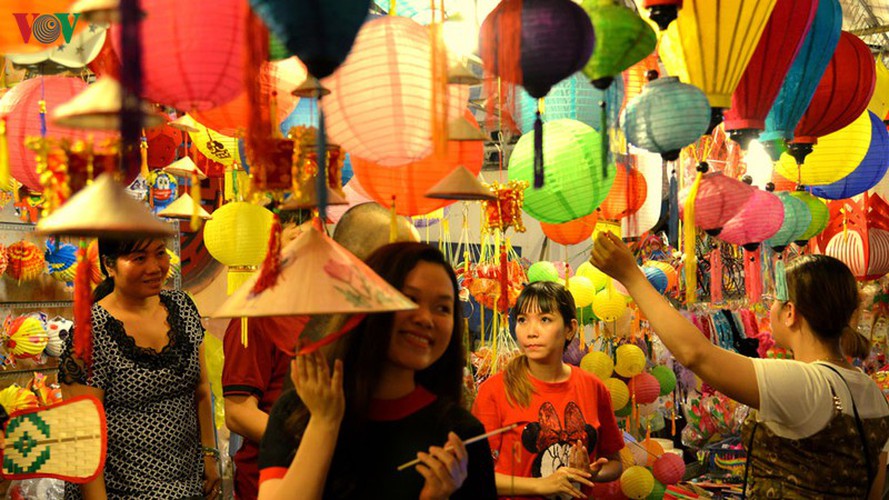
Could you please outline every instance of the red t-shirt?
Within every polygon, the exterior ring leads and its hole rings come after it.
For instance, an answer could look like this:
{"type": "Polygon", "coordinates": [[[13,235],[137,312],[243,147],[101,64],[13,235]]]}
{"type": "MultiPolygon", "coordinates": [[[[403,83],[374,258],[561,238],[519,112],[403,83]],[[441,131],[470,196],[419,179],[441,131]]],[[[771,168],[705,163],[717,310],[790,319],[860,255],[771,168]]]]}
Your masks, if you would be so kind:
{"type": "MultiPolygon", "coordinates": [[[[222,376],[223,396],[246,395],[258,398],[258,409],[268,414],[279,396],[289,369],[290,357],[276,346],[273,337],[289,330],[288,336],[296,338],[309,319],[305,316],[252,318],[248,320],[248,341],[246,349],[241,342],[241,318],[235,318],[229,324],[224,337],[224,366],[222,376]]],[[[234,457],[236,468],[234,481],[236,498],[246,500],[255,500],[258,494],[258,467],[259,443],[253,442],[245,438],[243,444],[234,457]]]]}
{"type": "Polygon", "coordinates": [[[507,401],[503,373],[492,376],[481,385],[472,412],[483,424],[488,432],[516,423],[520,424],[512,430],[489,438],[497,473],[522,477],[545,477],[563,466],[567,466],[570,447],[580,439],[588,447],[591,462],[597,458],[616,453],[625,446],[612,409],[609,391],[600,380],[577,367],[572,367],[571,374],[565,382],[547,383],[530,377],[534,390],[529,407],[511,406],[507,401]]]}

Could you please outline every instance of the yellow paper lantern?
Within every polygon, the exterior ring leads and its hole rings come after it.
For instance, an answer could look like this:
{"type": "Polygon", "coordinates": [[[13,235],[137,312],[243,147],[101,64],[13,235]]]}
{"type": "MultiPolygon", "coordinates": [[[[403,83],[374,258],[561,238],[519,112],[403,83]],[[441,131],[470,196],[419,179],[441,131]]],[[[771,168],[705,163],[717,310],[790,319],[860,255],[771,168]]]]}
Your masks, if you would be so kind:
{"type": "Polygon", "coordinates": [[[189,117],[189,120],[184,122],[196,127],[197,131],[189,133],[191,140],[199,151],[208,158],[226,166],[231,166],[235,160],[239,161],[238,139],[224,135],[196,122],[193,118],[189,117]]]}
{"type": "Polygon", "coordinates": [[[775,165],[776,171],[782,176],[792,181],[798,181],[804,185],[823,185],[835,182],[847,176],[859,166],[869,150],[871,142],[872,126],[867,110],[851,124],[838,131],[819,138],[813,148],[813,152],[806,156],[804,165],[798,166],[796,160],[786,152],[782,154],[779,161],[775,165]]]}
{"type": "Polygon", "coordinates": [[[39,314],[21,316],[14,319],[7,317],[4,326],[5,343],[6,351],[13,355],[16,359],[28,358],[37,359],[48,344],[49,338],[45,322],[39,314]]]}
{"type": "Polygon", "coordinates": [[[575,273],[576,276],[584,277],[591,281],[591,282],[597,291],[603,290],[607,284],[610,278],[607,275],[587,261],[579,265],[575,273]]]}
{"type": "Polygon", "coordinates": [[[628,404],[630,397],[629,390],[626,384],[618,378],[609,378],[603,382],[606,387],[609,391],[611,398],[613,411],[619,410],[628,404]]]}
{"type": "Polygon", "coordinates": [[[881,60],[877,57],[876,66],[876,82],[873,95],[867,109],[872,112],[884,120],[889,112],[889,70],[881,60]]]}
{"type": "Polygon", "coordinates": [[[267,252],[269,237],[273,220],[273,214],[265,208],[245,202],[231,202],[213,212],[213,218],[205,224],[204,241],[208,251],[215,259],[229,267],[228,280],[228,293],[230,294],[241,285],[264,259],[267,252]]]}
{"type": "Polygon", "coordinates": [[[625,470],[637,464],[633,453],[630,446],[626,446],[620,450],[619,455],[620,460],[624,470],[625,470]]]}
{"type": "Polygon", "coordinates": [[[624,344],[617,348],[616,353],[617,361],[615,365],[615,371],[621,376],[627,378],[633,377],[642,373],[646,365],[646,360],[645,355],[641,348],[633,344],[624,344]]]}
{"type": "MultiPolygon", "coordinates": [[[[646,498],[652,491],[654,487],[654,477],[648,469],[637,465],[626,469],[621,476],[620,481],[621,489],[624,494],[631,499],[637,500],[646,498]]],[[[676,24],[672,22],[671,26],[676,24]]]]}
{"type": "Polygon", "coordinates": [[[14,383],[0,392],[0,405],[10,414],[16,411],[38,408],[40,404],[36,395],[31,391],[14,383]]]}
{"type": "Polygon", "coordinates": [[[614,363],[610,355],[600,351],[592,351],[583,356],[580,363],[580,368],[587,372],[592,374],[603,381],[608,380],[612,375],[614,367],[614,363]]]}
{"type": "Polygon", "coordinates": [[[627,303],[624,296],[611,289],[606,289],[596,294],[592,304],[594,314],[603,321],[610,322],[616,321],[623,317],[627,310],[627,303]]]}
{"type": "Polygon", "coordinates": [[[581,276],[573,276],[568,282],[568,290],[574,298],[576,307],[581,308],[591,305],[596,294],[596,289],[593,283],[588,278],[581,276]]]}
{"type": "MultiPolygon", "coordinates": [[[[669,75],[678,76],[682,82],[694,85],[704,91],[713,108],[731,108],[731,98],[753,54],[777,0],[685,0],[676,20],[672,22],[662,36],[658,52],[669,75]]],[[[637,5],[642,9],[644,0],[636,0],[637,5]]]]}

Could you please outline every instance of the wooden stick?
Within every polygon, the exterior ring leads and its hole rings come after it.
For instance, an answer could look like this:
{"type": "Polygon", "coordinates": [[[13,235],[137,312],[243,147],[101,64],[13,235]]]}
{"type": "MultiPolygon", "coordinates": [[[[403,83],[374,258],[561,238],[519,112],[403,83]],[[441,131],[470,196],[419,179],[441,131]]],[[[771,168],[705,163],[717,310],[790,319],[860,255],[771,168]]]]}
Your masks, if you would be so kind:
{"type": "MultiPolygon", "coordinates": [[[[463,441],[461,442],[465,445],[467,445],[480,441],[489,437],[503,433],[513,429],[519,425],[518,423],[513,423],[513,424],[497,429],[493,431],[476,436],[463,441]]],[[[400,471],[416,465],[420,463],[420,459],[416,459],[398,466],[397,470],[400,471]]]]}

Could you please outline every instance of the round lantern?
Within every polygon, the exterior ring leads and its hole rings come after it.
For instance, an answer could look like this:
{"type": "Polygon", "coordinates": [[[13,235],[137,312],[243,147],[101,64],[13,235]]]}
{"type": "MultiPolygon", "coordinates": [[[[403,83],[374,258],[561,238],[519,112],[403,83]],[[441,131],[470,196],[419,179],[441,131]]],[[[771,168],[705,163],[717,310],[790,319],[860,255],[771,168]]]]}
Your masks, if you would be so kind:
{"type": "Polygon", "coordinates": [[[849,175],[831,184],[820,186],[813,186],[812,193],[818,197],[835,200],[849,198],[864,192],[877,185],[884,176],[889,168],[889,131],[877,114],[867,110],[870,117],[871,125],[871,142],[867,153],[863,160],[849,175]]]}
{"type": "Polygon", "coordinates": [[[651,374],[658,381],[660,388],[659,396],[664,396],[670,394],[675,388],[677,381],[674,371],[665,365],[658,365],[651,370],[651,374]]]}
{"type": "Polygon", "coordinates": [[[641,94],[629,102],[623,112],[620,120],[628,142],[637,147],[651,152],[660,153],[665,160],[670,161],[678,159],[680,150],[698,139],[708,128],[711,117],[710,107],[705,94],[698,88],[681,82],[675,77],[663,77],[652,81],[645,86],[641,94]]]}
{"type": "Polygon", "coordinates": [[[745,149],[749,143],[765,126],[765,119],[804,40],[816,13],[818,0],[791,0],[776,3],[762,35],[738,85],[733,94],[731,109],[725,111],[725,129],[729,136],[745,149]]]}
{"type": "Polygon", "coordinates": [[[812,215],[805,201],[792,196],[790,192],[781,191],[776,194],[784,207],[784,217],[780,229],[770,238],[765,241],[767,245],[777,252],[783,252],[787,245],[796,240],[805,233],[812,221],[812,215]]]}
{"type": "Polygon", "coordinates": [[[609,193],[599,208],[600,216],[607,220],[618,220],[629,216],[637,212],[646,200],[647,194],[647,186],[645,178],[639,170],[632,168],[628,161],[631,157],[625,157],[625,161],[618,163],[614,182],[609,193]]]}
{"type": "Polygon", "coordinates": [[[618,347],[616,351],[617,361],[615,366],[615,370],[621,377],[630,378],[639,375],[644,369],[646,365],[646,360],[644,352],[637,346],[633,344],[625,344],[618,347]]]}
{"type": "Polygon", "coordinates": [[[582,71],[597,88],[607,88],[615,77],[653,52],[657,44],[657,36],[653,29],[634,12],[622,5],[616,5],[610,0],[583,0],[582,6],[589,16],[592,22],[597,42],[597,46],[582,71]]]}
{"type": "MultiPolygon", "coordinates": [[[[600,131],[601,125],[601,103],[605,103],[607,115],[607,123],[617,125],[624,97],[624,89],[622,80],[603,91],[594,87],[582,73],[576,73],[570,77],[553,86],[544,99],[544,118],[548,121],[563,119],[570,119],[579,121],[600,131]]],[[[522,88],[517,108],[518,124],[523,134],[533,130],[539,103],[522,88]]]]}
{"type": "Polygon", "coordinates": [[[21,410],[35,409],[39,407],[40,403],[35,393],[29,389],[23,388],[14,383],[0,391],[0,404],[6,412],[11,413],[21,410]]]}
{"type": "MultiPolygon", "coordinates": [[[[266,99],[275,99],[276,116],[271,118],[276,125],[284,121],[297,105],[299,98],[293,95],[292,91],[304,81],[307,75],[305,67],[297,58],[291,57],[280,61],[268,62],[263,63],[260,72],[256,77],[264,100],[262,107],[268,106],[266,99]]],[[[249,98],[245,90],[232,100],[226,103],[208,110],[195,110],[190,115],[201,124],[224,135],[235,137],[243,137],[247,129],[250,110],[249,98]]]]}
{"type": "Polygon", "coordinates": [[[878,58],[876,64],[876,81],[874,93],[868,106],[868,110],[880,117],[885,117],[889,112],[889,68],[878,58]]]}
{"type": "Polygon", "coordinates": [[[594,314],[603,321],[610,322],[616,321],[624,316],[627,312],[627,304],[625,296],[620,294],[615,291],[606,288],[596,294],[592,305],[594,314]]]}
{"type": "Polygon", "coordinates": [[[640,237],[650,230],[659,222],[662,208],[663,194],[662,190],[663,180],[663,160],[659,155],[632,148],[631,152],[636,168],[646,182],[646,195],[640,208],[631,216],[621,219],[621,234],[625,237],[640,237]]]}
{"type": "MultiPolygon", "coordinates": [[[[544,162],[545,170],[543,187],[526,190],[524,196],[524,210],[533,217],[544,222],[557,224],[577,219],[591,214],[606,197],[614,180],[613,166],[602,167],[602,137],[590,127],[574,120],[563,119],[544,123],[543,140],[544,162]]],[[[531,132],[522,136],[514,148],[509,160],[508,175],[509,180],[533,182],[535,176],[534,167],[534,151],[535,133],[531,132]]]]}
{"type": "Polygon", "coordinates": [[[630,446],[624,446],[619,452],[619,458],[624,469],[628,468],[634,465],[636,465],[636,461],[634,457],[630,446]]]}
{"type": "MultiPolygon", "coordinates": [[[[147,100],[171,106],[181,111],[204,110],[216,107],[234,99],[243,90],[243,79],[233,75],[241,75],[244,67],[246,17],[248,12],[240,1],[232,0],[221,0],[213,3],[211,8],[203,2],[183,2],[176,0],[142,0],[140,7],[147,14],[142,17],[141,33],[142,61],[142,95],[147,100]]],[[[116,23],[110,30],[116,53],[121,54],[121,27],[116,23]]]]}
{"type": "Polygon", "coordinates": [[[17,359],[29,358],[36,359],[46,347],[49,339],[46,329],[45,316],[34,314],[17,317],[13,320],[8,319],[4,325],[6,350],[17,359]]]}
{"type": "MultiPolygon", "coordinates": [[[[630,447],[637,465],[649,466],[654,464],[655,458],[661,456],[664,452],[663,448],[655,439],[639,441],[638,446],[634,445],[630,447]]],[[[641,412],[641,405],[639,405],[641,412]]]]}
{"type": "Polygon", "coordinates": [[[666,292],[669,282],[667,275],[663,270],[655,267],[642,267],[642,270],[646,277],[646,278],[657,291],[662,294],[666,292]]]}
{"type": "Polygon", "coordinates": [[[531,283],[539,281],[548,281],[557,282],[559,279],[559,275],[558,271],[552,262],[544,261],[539,261],[530,266],[527,272],[528,279],[531,283]]]}
{"type": "MultiPolygon", "coordinates": [[[[715,236],[719,234],[725,224],[737,215],[754,194],[754,188],[742,182],[724,175],[720,172],[708,172],[703,175],[695,199],[694,221],[696,226],[715,236]]],[[[690,186],[683,189],[679,196],[680,215],[684,216],[685,201],[690,190],[690,186]]]]}
{"type": "Polygon", "coordinates": [[[666,262],[650,260],[643,263],[643,266],[648,267],[655,267],[661,270],[666,274],[668,281],[667,290],[675,290],[678,286],[678,272],[673,266],[666,262]]]}
{"type": "Polygon", "coordinates": [[[806,203],[811,215],[811,221],[805,232],[794,241],[799,245],[805,245],[809,239],[821,233],[827,225],[829,221],[829,210],[826,204],[821,200],[805,191],[797,191],[790,194],[794,197],[806,203]]]}
{"type": "Polygon", "coordinates": [[[793,132],[808,107],[814,93],[832,57],[840,37],[842,21],[842,10],[838,0],[819,0],[815,16],[803,43],[784,79],[782,86],[766,119],[766,129],[758,138],[762,142],[793,138],[793,132]]]}
{"type": "Polygon", "coordinates": [[[570,221],[559,224],[550,224],[543,222],[540,223],[542,230],[547,237],[552,240],[563,245],[572,245],[577,244],[589,238],[592,234],[596,226],[598,219],[598,212],[593,212],[592,214],[570,221]]]}
{"type": "Polygon", "coordinates": [[[681,456],[671,453],[666,453],[659,457],[655,462],[652,468],[653,475],[659,481],[664,484],[676,484],[683,479],[686,468],[685,464],[681,456]]]}
{"type": "Polygon", "coordinates": [[[742,246],[748,250],[755,250],[761,242],[775,235],[781,227],[784,219],[784,205],[780,198],[770,192],[754,188],[753,195],[743,207],[740,212],[727,222],[719,234],[719,238],[729,243],[742,246]]]}
{"type": "Polygon", "coordinates": [[[77,246],[67,243],[57,243],[51,240],[46,240],[46,249],[44,257],[50,276],[59,281],[73,285],[77,264],[77,246]]]}
{"type": "Polygon", "coordinates": [[[58,316],[47,321],[46,327],[48,338],[47,345],[45,350],[48,355],[54,357],[60,357],[64,349],[65,340],[70,333],[73,326],[73,322],[64,318],[58,316]]]}
{"type": "MultiPolygon", "coordinates": [[[[10,173],[14,178],[27,187],[36,191],[42,191],[44,186],[37,171],[35,152],[25,145],[26,138],[40,138],[42,126],[39,101],[44,100],[46,105],[46,116],[49,117],[57,106],[66,102],[85,89],[87,85],[81,78],[54,76],[40,76],[42,77],[22,81],[3,96],[0,112],[7,115],[7,135],[10,173]]],[[[67,129],[55,125],[52,120],[45,119],[46,138],[73,141],[91,141],[99,150],[106,146],[108,141],[117,134],[108,132],[67,129]]]]}
{"type": "Polygon", "coordinates": [[[183,132],[167,125],[158,128],[153,135],[150,131],[146,131],[146,135],[148,148],[147,153],[147,161],[150,169],[160,169],[165,167],[176,161],[180,148],[183,144],[183,132]]]}
{"type": "Polygon", "coordinates": [[[581,359],[580,368],[589,373],[591,373],[601,380],[604,381],[609,379],[613,372],[614,364],[610,355],[600,351],[593,351],[588,353],[581,359]]]}
{"type": "Polygon", "coordinates": [[[652,53],[641,61],[635,64],[621,74],[624,85],[624,99],[620,109],[623,109],[630,100],[641,94],[646,84],[659,73],[659,67],[658,58],[656,53],[652,53]]]}
{"type": "Polygon", "coordinates": [[[606,287],[610,277],[594,266],[589,261],[585,261],[577,268],[576,273],[577,276],[582,276],[588,278],[593,283],[597,290],[602,290],[606,287]]]}
{"type": "MultiPolygon", "coordinates": [[[[636,465],[629,468],[623,472],[620,479],[621,489],[630,499],[643,499],[650,494],[654,486],[654,478],[649,470],[644,467],[636,465]]],[[[689,6],[682,11],[688,10],[689,6]]]]}
{"type": "Polygon", "coordinates": [[[661,482],[655,479],[654,484],[652,491],[646,498],[646,500],[662,500],[665,498],[666,490],[666,486],[661,482]]]}
{"type": "Polygon", "coordinates": [[[609,392],[611,397],[612,407],[614,410],[618,410],[626,406],[630,399],[629,390],[626,384],[622,381],[616,378],[608,378],[603,382],[609,392]]]}
{"type": "Polygon", "coordinates": [[[268,241],[274,215],[265,208],[245,202],[232,202],[224,205],[213,212],[213,218],[206,223],[204,230],[204,241],[208,251],[215,259],[229,267],[228,282],[228,293],[230,294],[240,286],[252,273],[254,267],[262,263],[268,250],[268,241]]]}
{"type": "Polygon", "coordinates": [[[0,274],[4,273],[9,263],[9,261],[7,249],[4,245],[0,244],[0,274]]]}
{"type": "Polygon", "coordinates": [[[8,246],[6,250],[8,259],[8,264],[6,270],[7,275],[17,281],[31,281],[37,279],[43,272],[45,268],[45,259],[43,251],[36,244],[22,240],[8,246]]]}
{"type": "Polygon", "coordinates": [[[857,231],[840,232],[833,236],[827,244],[824,253],[840,260],[846,264],[857,280],[866,281],[879,279],[889,272],[889,231],[877,228],[866,228],[864,231],[866,235],[867,241],[863,241],[862,235],[857,231]]]}
{"type": "Polygon", "coordinates": [[[591,305],[596,294],[596,290],[592,282],[587,278],[579,276],[574,276],[568,282],[568,289],[575,301],[575,303],[578,308],[582,308],[591,305]]]}
{"type": "Polygon", "coordinates": [[[648,373],[643,372],[633,377],[628,385],[635,396],[635,401],[639,404],[646,404],[653,403],[660,395],[660,385],[658,381],[655,377],[648,373]]]}

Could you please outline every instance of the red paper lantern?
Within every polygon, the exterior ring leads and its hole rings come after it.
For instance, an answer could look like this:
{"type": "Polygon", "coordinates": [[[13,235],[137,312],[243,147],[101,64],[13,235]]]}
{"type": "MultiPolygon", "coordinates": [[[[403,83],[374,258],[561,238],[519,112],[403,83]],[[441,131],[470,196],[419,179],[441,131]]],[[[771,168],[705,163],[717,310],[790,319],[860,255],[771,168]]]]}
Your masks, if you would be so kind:
{"type": "Polygon", "coordinates": [[[90,70],[98,76],[109,76],[120,81],[120,70],[121,64],[119,58],[113,48],[110,34],[106,34],[105,40],[99,53],[87,66],[90,70]]]}
{"type": "Polygon", "coordinates": [[[599,216],[598,211],[591,214],[571,221],[559,224],[552,224],[540,222],[541,229],[548,238],[558,243],[565,245],[572,245],[577,244],[585,240],[591,236],[596,226],[599,216]]]}
{"type": "MultiPolygon", "coordinates": [[[[145,14],[141,26],[142,68],[142,94],[145,99],[174,107],[181,111],[202,110],[214,108],[230,101],[243,91],[243,72],[246,41],[244,36],[248,9],[247,3],[240,0],[220,0],[213,2],[170,0],[142,0],[140,7],[145,14]]],[[[112,25],[111,36],[115,51],[120,54],[121,25],[112,25]]]]}
{"type": "Polygon", "coordinates": [[[652,469],[654,477],[663,484],[675,484],[682,480],[685,473],[686,467],[681,455],[670,453],[665,453],[654,462],[652,469]]]}
{"type": "Polygon", "coordinates": [[[754,53],[732,97],[732,108],[725,111],[725,129],[733,140],[738,142],[745,150],[750,142],[765,126],[765,119],[803,42],[817,11],[818,0],[782,0],[777,3],[770,17],[754,53]]]}
{"type": "Polygon", "coordinates": [[[629,216],[637,212],[645,202],[647,195],[647,184],[643,175],[636,169],[631,167],[632,157],[626,157],[623,162],[618,162],[614,183],[608,195],[599,207],[601,217],[608,220],[618,220],[629,216]]]}
{"type": "Polygon", "coordinates": [[[147,161],[150,169],[156,169],[163,168],[174,162],[178,158],[183,141],[183,132],[165,124],[163,127],[159,127],[152,131],[146,131],[146,135],[148,148],[147,153],[148,154],[147,161]]]}
{"type": "Polygon", "coordinates": [[[631,378],[630,383],[627,385],[635,396],[635,400],[637,404],[647,404],[656,401],[660,394],[660,385],[657,379],[652,375],[646,372],[644,372],[631,378]]]}
{"type": "Polygon", "coordinates": [[[45,270],[45,261],[44,252],[37,244],[22,240],[8,246],[6,250],[8,259],[8,264],[5,272],[13,279],[17,281],[31,281],[37,279],[45,270]]]}

